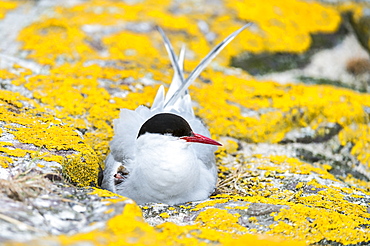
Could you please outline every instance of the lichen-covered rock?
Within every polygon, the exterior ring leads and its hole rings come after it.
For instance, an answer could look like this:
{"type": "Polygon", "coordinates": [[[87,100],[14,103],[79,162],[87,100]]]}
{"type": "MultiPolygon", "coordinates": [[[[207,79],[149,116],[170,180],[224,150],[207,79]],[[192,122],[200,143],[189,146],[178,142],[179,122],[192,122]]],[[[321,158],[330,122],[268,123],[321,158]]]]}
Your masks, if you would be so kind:
{"type": "Polygon", "coordinates": [[[280,2],[272,1],[125,1],[103,0],[75,1],[22,1],[0,0],[0,161],[0,204],[0,242],[9,245],[33,244],[38,245],[110,245],[144,244],[175,245],[215,244],[226,245],[367,245],[370,241],[370,153],[370,96],[368,92],[369,57],[351,28],[349,16],[355,20],[366,20],[367,1],[338,1],[334,4],[295,0],[280,2]],[[169,83],[172,75],[166,52],[155,26],[159,25],[167,31],[176,51],[185,43],[188,51],[185,71],[191,70],[213,45],[248,21],[254,22],[253,26],[239,35],[215,60],[190,89],[196,113],[208,126],[213,136],[225,145],[216,152],[219,172],[218,194],[208,200],[170,206],[163,204],[149,204],[139,207],[129,200],[90,186],[95,186],[113,134],[112,120],[118,117],[120,107],[133,109],[140,105],[150,106],[159,85],[169,83]],[[255,76],[228,66],[231,59],[245,53],[258,60],[265,74],[254,72],[255,76]],[[274,70],[277,63],[285,65],[287,69],[274,70]]]}
{"type": "Polygon", "coordinates": [[[66,176],[71,177],[71,181],[80,183],[84,185],[92,184],[96,183],[98,170],[99,158],[90,146],[84,143],[82,138],[79,134],[78,130],[66,124],[36,102],[16,92],[0,90],[0,100],[1,106],[0,110],[1,122],[0,129],[2,133],[0,145],[1,145],[0,161],[1,167],[10,172],[15,168],[20,165],[45,171],[54,172],[63,169],[66,176]],[[70,175],[72,172],[74,176],[70,175]]]}
{"type": "Polygon", "coordinates": [[[272,79],[281,83],[289,83],[294,81],[308,84],[327,85],[332,85],[340,87],[348,88],[362,92],[370,92],[370,57],[367,48],[366,41],[362,41],[368,34],[365,26],[367,9],[363,10],[364,16],[355,13],[357,12],[353,6],[351,11],[341,6],[343,9],[341,23],[335,32],[320,32],[311,35],[312,43],[308,49],[300,52],[276,51],[267,51],[259,53],[245,52],[236,56],[231,59],[231,65],[242,69],[262,80],[272,79]],[[360,18],[360,20],[354,21],[355,18],[360,18]]]}
{"type": "Polygon", "coordinates": [[[35,169],[29,169],[26,171],[18,171],[6,180],[0,178],[0,186],[3,192],[0,194],[1,210],[0,217],[1,221],[0,226],[1,231],[0,238],[1,243],[14,241],[23,242],[31,240],[35,238],[44,237],[52,235],[68,235],[104,228],[108,220],[121,213],[127,204],[133,205],[133,201],[125,198],[120,198],[116,195],[107,191],[103,192],[92,188],[77,188],[62,181],[62,177],[50,174],[46,175],[35,169]]]}

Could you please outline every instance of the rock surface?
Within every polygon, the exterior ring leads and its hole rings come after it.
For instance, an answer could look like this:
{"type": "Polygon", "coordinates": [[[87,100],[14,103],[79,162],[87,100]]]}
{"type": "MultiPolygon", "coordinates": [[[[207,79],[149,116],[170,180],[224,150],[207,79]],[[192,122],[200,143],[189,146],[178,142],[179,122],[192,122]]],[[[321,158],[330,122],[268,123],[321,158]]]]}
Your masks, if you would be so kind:
{"type": "Polygon", "coordinates": [[[48,175],[43,175],[35,170],[28,169],[28,171],[16,174],[9,180],[0,180],[0,184],[3,192],[0,199],[2,205],[0,217],[2,221],[0,225],[1,233],[0,239],[2,242],[11,240],[21,241],[25,241],[50,235],[69,235],[106,227],[103,222],[121,213],[126,204],[133,203],[132,201],[123,198],[119,200],[112,194],[106,192],[105,196],[109,198],[116,198],[113,202],[108,199],[103,197],[105,195],[98,196],[93,188],[80,188],[74,187],[61,180],[60,176],[48,175]],[[54,183],[50,182],[49,179],[53,179],[54,183]]]}
{"type": "Polygon", "coordinates": [[[369,51],[367,27],[369,4],[365,1],[323,1],[319,2],[290,0],[276,5],[276,1],[174,1],[170,2],[146,1],[72,0],[62,1],[0,1],[0,173],[0,245],[125,245],[129,244],[192,245],[204,244],[243,245],[365,245],[370,243],[370,136],[369,51]],[[109,150],[108,145],[113,133],[112,120],[118,117],[120,108],[135,108],[140,105],[150,106],[158,86],[171,82],[172,70],[159,34],[155,30],[156,24],[164,28],[177,51],[185,43],[188,49],[186,71],[190,70],[216,43],[249,20],[255,24],[239,35],[215,60],[189,91],[195,103],[195,112],[209,127],[213,136],[225,145],[216,152],[219,173],[218,194],[208,200],[170,206],[163,204],[148,204],[140,207],[130,200],[97,188],[98,173],[109,150]],[[230,66],[241,66],[245,71],[230,66]]]}

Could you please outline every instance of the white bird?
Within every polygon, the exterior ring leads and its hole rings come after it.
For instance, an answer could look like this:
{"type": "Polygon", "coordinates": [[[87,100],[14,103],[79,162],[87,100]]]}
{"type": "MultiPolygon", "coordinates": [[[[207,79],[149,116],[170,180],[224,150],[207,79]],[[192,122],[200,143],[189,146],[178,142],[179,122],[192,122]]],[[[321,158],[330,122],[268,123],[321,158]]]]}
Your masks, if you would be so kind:
{"type": "Polygon", "coordinates": [[[187,89],[188,87],[219,52],[236,36],[250,24],[247,24],[230,35],[213,49],[192,72],[187,79],[184,79],[183,68],[185,51],[183,47],[178,58],[175,54],[171,44],[161,28],[157,27],[162,36],[173,67],[175,71],[172,82],[166,95],[165,94],[163,85],[159,88],[151,108],[140,106],[135,110],[121,109],[119,119],[114,120],[114,129],[115,135],[110,144],[111,151],[106,160],[101,187],[130,198],[141,204],[152,202],[163,203],[171,205],[188,202],[207,199],[215,189],[217,177],[214,152],[221,144],[209,138],[210,134],[208,130],[194,114],[191,99],[187,89]]]}

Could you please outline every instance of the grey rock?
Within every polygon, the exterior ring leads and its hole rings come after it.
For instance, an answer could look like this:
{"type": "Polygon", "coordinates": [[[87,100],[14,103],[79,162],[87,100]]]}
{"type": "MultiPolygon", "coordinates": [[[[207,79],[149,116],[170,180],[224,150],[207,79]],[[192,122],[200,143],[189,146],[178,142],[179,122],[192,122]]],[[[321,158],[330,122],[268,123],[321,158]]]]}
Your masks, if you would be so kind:
{"type": "Polygon", "coordinates": [[[287,143],[291,143],[295,142],[300,143],[316,143],[325,142],[330,139],[334,136],[337,135],[342,128],[339,124],[335,123],[326,123],[321,125],[316,129],[314,130],[309,127],[301,128],[299,129],[295,129],[290,132],[287,133],[284,138],[280,143],[284,144],[287,143]]]}
{"type": "Polygon", "coordinates": [[[47,182],[49,192],[45,189],[37,197],[29,197],[23,201],[18,201],[10,198],[3,193],[0,194],[0,203],[2,207],[0,214],[0,244],[10,240],[23,242],[37,238],[51,235],[72,234],[80,232],[87,232],[99,228],[105,228],[105,223],[112,217],[121,213],[127,203],[132,203],[130,200],[114,203],[103,202],[104,197],[89,194],[94,190],[91,188],[78,188],[65,183],[53,183],[47,182]]]}
{"type": "Polygon", "coordinates": [[[301,54],[283,53],[262,53],[258,54],[244,53],[232,58],[230,64],[236,67],[241,68],[261,80],[273,80],[281,83],[302,82],[306,84],[326,85],[330,85],[347,88],[363,92],[370,92],[370,59],[368,43],[369,38],[367,24],[369,18],[367,14],[359,21],[355,21],[350,14],[343,14],[342,19],[342,24],[336,33],[328,34],[316,34],[312,35],[312,45],[307,51],[301,54]]]}

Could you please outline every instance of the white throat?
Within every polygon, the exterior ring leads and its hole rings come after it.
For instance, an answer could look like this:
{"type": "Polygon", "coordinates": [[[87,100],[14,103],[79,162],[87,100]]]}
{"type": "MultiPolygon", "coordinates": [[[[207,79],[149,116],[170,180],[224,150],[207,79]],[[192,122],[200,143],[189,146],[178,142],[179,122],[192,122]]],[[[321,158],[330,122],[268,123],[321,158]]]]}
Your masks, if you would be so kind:
{"type": "Polygon", "coordinates": [[[196,157],[192,145],[183,140],[178,139],[177,137],[167,136],[156,134],[145,134],[137,138],[135,152],[135,162],[131,164],[136,167],[130,170],[130,180],[140,180],[140,183],[136,185],[135,190],[138,192],[144,192],[150,194],[155,194],[155,200],[163,199],[180,196],[187,192],[191,192],[198,183],[200,176],[200,168],[202,164],[196,157]]]}

